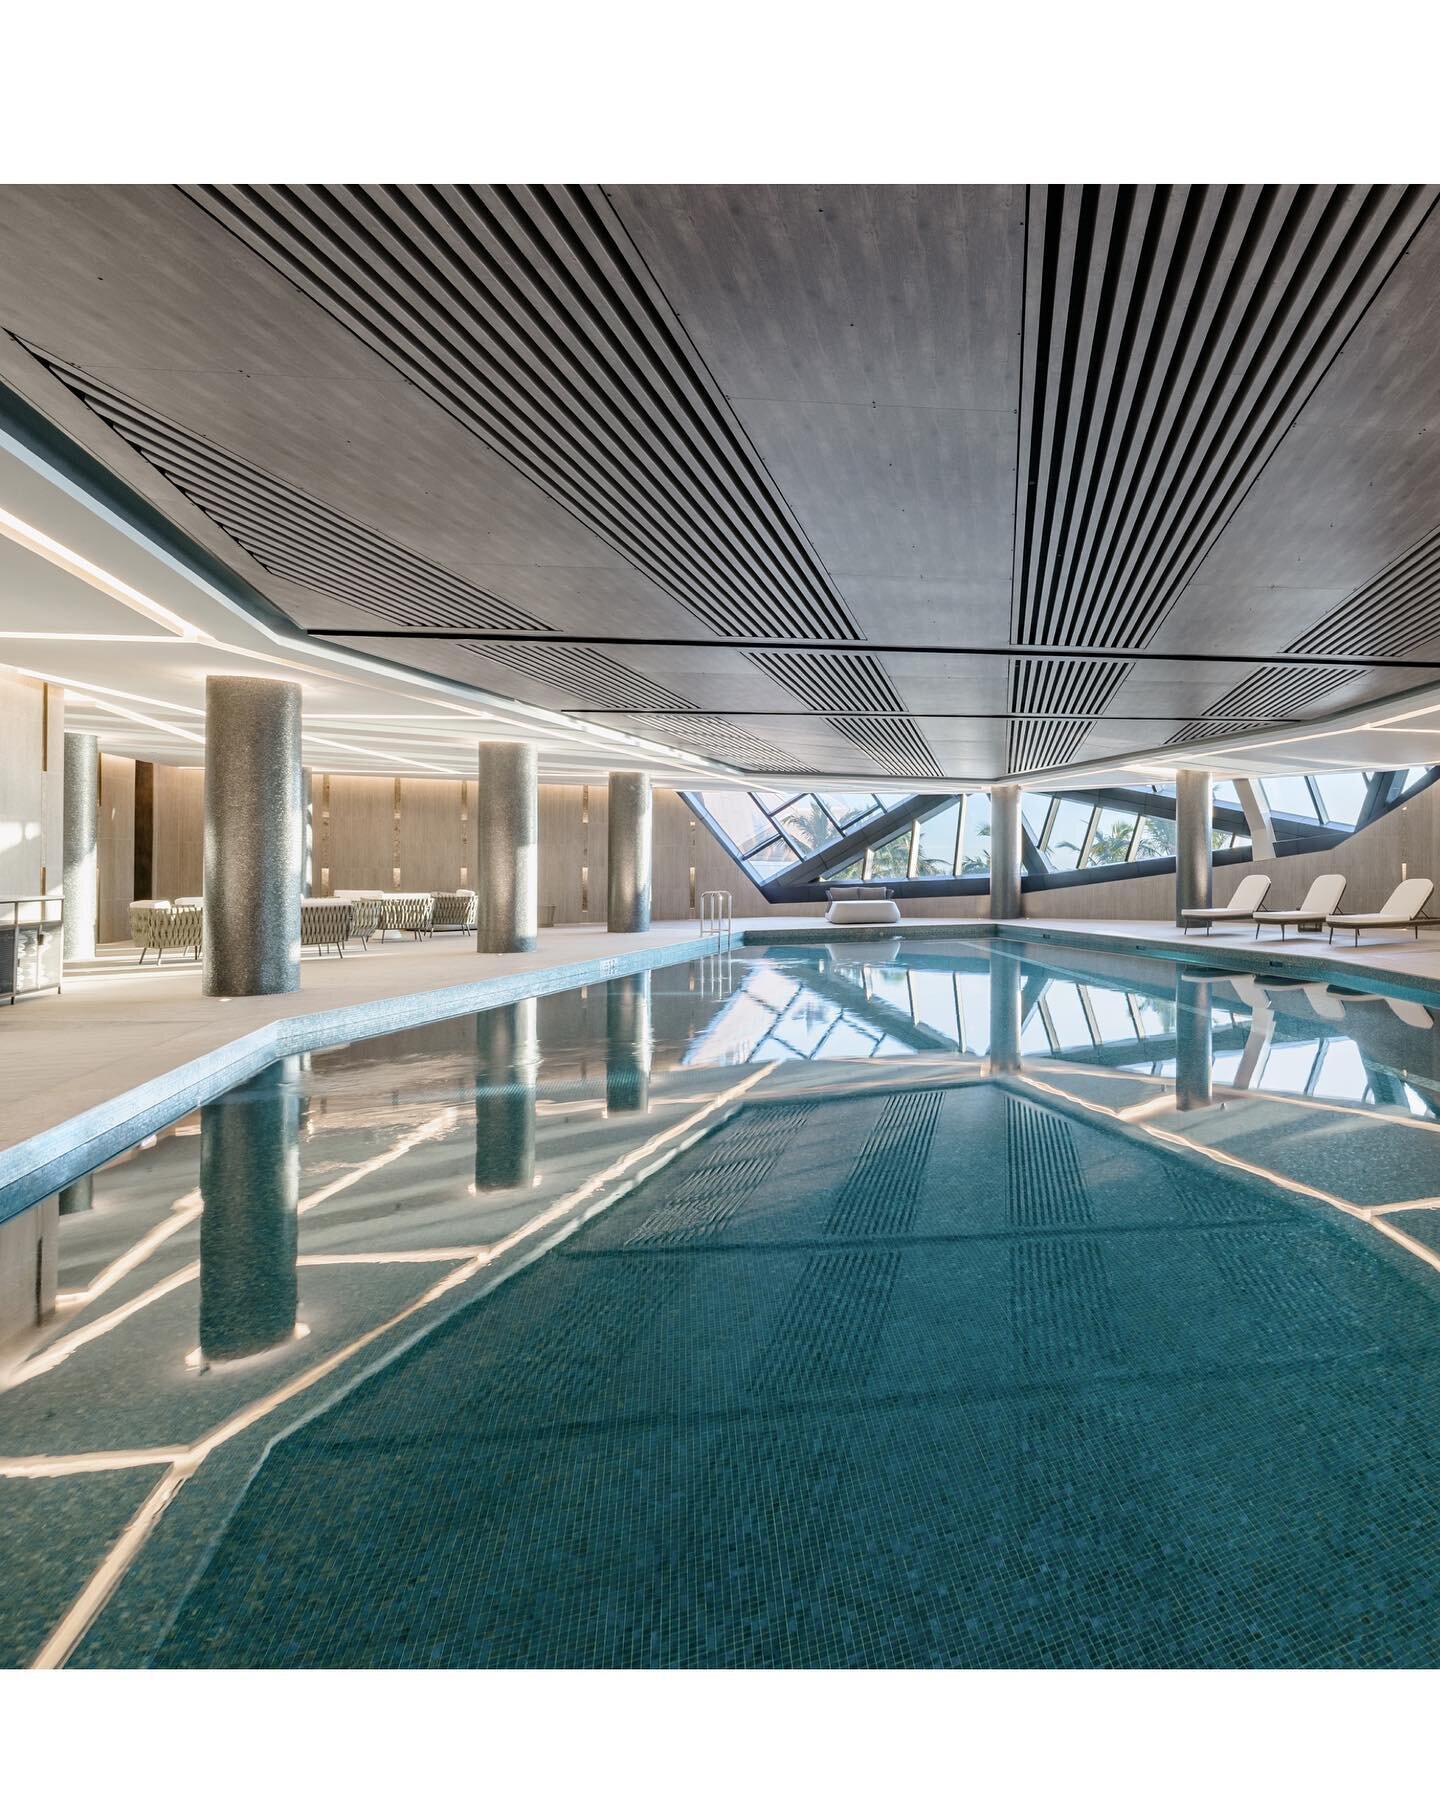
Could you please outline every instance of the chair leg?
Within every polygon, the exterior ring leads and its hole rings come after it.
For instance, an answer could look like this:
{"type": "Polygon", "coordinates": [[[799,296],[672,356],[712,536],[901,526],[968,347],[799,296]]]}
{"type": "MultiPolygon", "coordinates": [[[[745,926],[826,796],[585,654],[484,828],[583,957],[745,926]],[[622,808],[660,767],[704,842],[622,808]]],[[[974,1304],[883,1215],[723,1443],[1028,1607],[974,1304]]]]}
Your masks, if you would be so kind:
{"type": "Polygon", "coordinates": [[[148,949],[148,945],[147,947],[142,947],[138,964],[143,966],[148,949]]]}

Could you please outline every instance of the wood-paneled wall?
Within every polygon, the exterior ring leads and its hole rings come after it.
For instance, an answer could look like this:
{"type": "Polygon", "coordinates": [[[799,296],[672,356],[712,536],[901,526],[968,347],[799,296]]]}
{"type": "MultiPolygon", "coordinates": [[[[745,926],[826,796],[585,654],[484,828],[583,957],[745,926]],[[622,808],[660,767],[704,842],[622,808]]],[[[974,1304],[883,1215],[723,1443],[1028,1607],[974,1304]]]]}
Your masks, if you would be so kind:
{"type": "Polygon", "coordinates": [[[97,853],[99,880],[99,911],[96,934],[101,943],[126,941],[129,937],[128,908],[134,896],[134,842],[135,764],[132,759],[102,754],[100,758],[100,792],[97,853]]]}
{"type": "Polygon", "coordinates": [[[154,804],[152,882],[154,897],[167,898],[198,895],[202,892],[204,811],[203,794],[203,769],[154,764],[154,804]]]}
{"type": "Polygon", "coordinates": [[[0,896],[26,896],[63,891],[63,792],[64,715],[63,689],[0,669],[0,896]]]}

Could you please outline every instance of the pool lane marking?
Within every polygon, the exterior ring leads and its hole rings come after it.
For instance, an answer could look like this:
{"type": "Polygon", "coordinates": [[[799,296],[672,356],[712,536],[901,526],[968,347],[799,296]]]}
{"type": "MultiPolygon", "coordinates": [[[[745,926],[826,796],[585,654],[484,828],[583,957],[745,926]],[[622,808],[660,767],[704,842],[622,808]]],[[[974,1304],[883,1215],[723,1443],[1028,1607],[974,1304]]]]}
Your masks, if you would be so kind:
{"type": "MultiPolygon", "coordinates": [[[[45,1642],[30,1666],[45,1669],[62,1668],[105,1606],[168,1506],[211,1453],[326,1377],[365,1348],[487,1267],[538,1231],[581,1206],[618,1175],[625,1175],[661,1146],[680,1140],[718,1111],[738,1101],[772,1072],[774,1064],[766,1064],[689,1116],[626,1153],[520,1227],[448,1273],[401,1311],[235,1414],[177,1455],[45,1642]]],[[[687,1145],[678,1142],[659,1167],[687,1145]]]]}

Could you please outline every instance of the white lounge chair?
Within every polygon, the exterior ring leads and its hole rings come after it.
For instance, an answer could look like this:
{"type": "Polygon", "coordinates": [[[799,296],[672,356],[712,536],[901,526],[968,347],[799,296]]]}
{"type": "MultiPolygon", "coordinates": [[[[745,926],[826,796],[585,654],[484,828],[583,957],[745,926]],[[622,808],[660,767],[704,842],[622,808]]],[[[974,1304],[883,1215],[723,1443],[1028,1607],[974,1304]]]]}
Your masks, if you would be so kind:
{"type": "Polygon", "coordinates": [[[1332,944],[1335,929],[1352,929],[1356,946],[1361,930],[1401,929],[1412,928],[1417,942],[1420,923],[1436,923],[1426,916],[1424,910],[1434,890],[1434,882],[1426,878],[1409,878],[1398,885],[1378,912],[1350,914],[1333,914],[1326,919],[1332,944]]]}
{"type": "Polygon", "coordinates": [[[1271,885],[1271,876],[1256,873],[1248,875],[1241,881],[1228,904],[1217,908],[1182,908],[1182,925],[1186,933],[1192,925],[1204,924],[1208,933],[1212,924],[1218,922],[1247,922],[1252,921],[1271,885]]]}
{"type": "Polygon", "coordinates": [[[1337,912],[1348,880],[1343,874],[1331,873],[1316,877],[1312,882],[1300,907],[1293,909],[1279,909],[1256,914],[1256,936],[1258,940],[1262,924],[1279,925],[1283,942],[1287,925],[1293,925],[1298,929],[1307,926],[1321,927],[1337,912]]]}

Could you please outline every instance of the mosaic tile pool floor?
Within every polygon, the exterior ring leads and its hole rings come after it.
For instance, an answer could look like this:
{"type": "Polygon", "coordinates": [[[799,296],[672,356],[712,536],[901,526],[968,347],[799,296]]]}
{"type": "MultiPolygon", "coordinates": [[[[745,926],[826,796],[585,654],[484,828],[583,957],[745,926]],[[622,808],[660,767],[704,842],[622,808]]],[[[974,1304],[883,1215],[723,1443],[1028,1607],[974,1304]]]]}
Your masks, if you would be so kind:
{"type": "Polygon", "coordinates": [[[831,957],[787,950],[656,972],[652,982],[552,1002],[351,1048],[235,1090],[227,1112],[95,1179],[116,1201],[84,1212],[61,1278],[103,1285],[128,1231],[175,1218],[146,1204],[199,1172],[210,1247],[188,1217],[105,1291],[99,1321],[144,1302],[59,1361],[52,1331],[0,1396],[0,1524],[24,1550],[0,1581],[0,1641],[12,1658],[94,1665],[289,1667],[1433,1667],[1440,1623],[1440,1270],[1435,1260],[1440,1125],[1433,1020],[1413,1006],[1061,951],[930,944],[831,957]],[[104,1444],[211,1446],[132,1555],[122,1534],[167,1466],[80,1466],[104,1444]],[[519,1234],[528,1262],[488,1291],[467,1290],[463,1253],[519,1234]],[[111,1589],[73,1604],[109,1546],[111,1589]],[[339,1375],[325,1362],[372,1334],[339,1375]],[[36,1455],[72,1461],[35,1477],[36,1455]]]}

